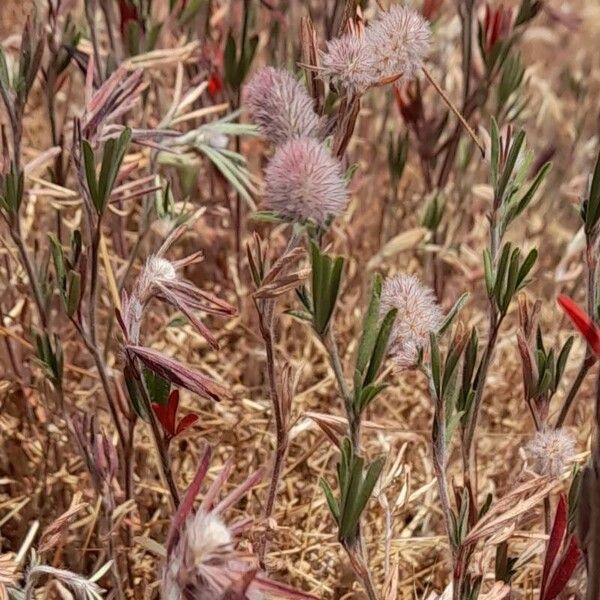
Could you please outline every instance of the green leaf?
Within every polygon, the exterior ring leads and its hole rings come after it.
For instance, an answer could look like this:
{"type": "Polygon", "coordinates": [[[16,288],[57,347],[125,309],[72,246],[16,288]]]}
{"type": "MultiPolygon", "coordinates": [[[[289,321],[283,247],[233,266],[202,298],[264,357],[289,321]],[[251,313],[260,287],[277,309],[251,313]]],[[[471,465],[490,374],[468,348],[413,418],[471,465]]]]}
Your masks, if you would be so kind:
{"type": "Polygon", "coordinates": [[[459,297],[450,310],[447,314],[444,320],[437,330],[437,335],[440,336],[444,334],[452,324],[460,312],[467,302],[469,298],[469,293],[465,292],[459,297]]]}
{"type": "Polygon", "coordinates": [[[155,403],[163,406],[167,404],[170,392],[171,386],[170,382],[153,371],[145,367],[144,367],[143,372],[144,384],[152,403],[155,403]]]}
{"type": "Polygon", "coordinates": [[[129,146],[132,135],[131,129],[125,128],[120,135],[118,139],[110,138],[106,143],[104,149],[101,169],[98,181],[98,195],[96,204],[96,208],[99,214],[102,214],[106,207],[115,184],[124,158],[129,146]]]}
{"type": "Polygon", "coordinates": [[[312,314],[306,311],[296,310],[285,310],[284,313],[293,317],[300,320],[305,321],[312,322],[313,318],[312,314]]]}
{"type": "Polygon", "coordinates": [[[329,509],[339,527],[340,515],[339,507],[332,491],[331,487],[325,478],[321,477],[319,481],[320,486],[325,496],[329,509]]]}
{"type": "Polygon", "coordinates": [[[357,511],[357,507],[360,501],[360,495],[362,480],[362,474],[364,462],[362,458],[353,456],[352,464],[350,466],[350,476],[344,498],[344,502],[340,507],[341,520],[340,523],[340,538],[344,540],[353,540],[357,529],[360,512],[357,511]]]}
{"type": "Polygon", "coordinates": [[[570,352],[572,348],[574,341],[574,336],[570,336],[565,343],[562,348],[559,354],[556,365],[556,377],[554,387],[558,388],[561,379],[564,373],[570,352]]]}
{"type": "Polygon", "coordinates": [[[255,56],[259,40],[259,36],[255,34],[250,37],[245,48],[243,50],[238,69],[238,73],[239,79],[238,86],[244,81],[250,68],[255,56]]]}
{"type": "Polygon", "coordinates": [[[270,211],[255,211],[251,216],[252,219],[258,221],[269,223],[275,223],[277,224],[285,222],[285,219],[277,213],[270,211]]]}
{"type": "Polygon", "coordinates": [[[11,84],[9,71],[6,59],[3,49],[0,46],[0,83],[5,91],[7,95],[9,90],[10,90],[11,84]]]}
{"type": "Polygon", "coordinates": [[[526,278],[530,272],[534,265],[538,256],[538,252],[535,248],[530,251],[520,267],[517,282],[517,290],[521,289],[526,283],[526,278]]]}
{"type": "Polygon", "coordinates": [[[490,251],[486,248],[483,253],[484,265],[484,272],[487,295],[492,298],[494,287],[495,278],[494,280],[494,273],[490,251]]]}
{"type": "Polygon", "coordinates": [[[98,186],[96,176],[96,164],[93,150],[90,144],[87,140],[82,140],[82,148],[86,178],[91,198],[93,203],[98,211],[98,186]]]}
{"type": "Polygon", "coordinates": [[[358,347],[355,369],[362,376],[367,366],[373,351],[378,334],[377,326],[377,322],[379,318],[381,293],[382,289],[382,279],[380,275],[376,274],[373,280],[370,302],[363,322],[362,332],[358,347]]]}
{"type": "Polygon", "coordinates": [[[67,284],[66,309],[68,317],[72,317],[78,309],[81,296],[81,276],[79,272],[71,270],[69,272],[67,284]]]}
{"type": "Polygon", "coordinates": [[[520,250],[516,247],[512,253],[510,261],[504,294],[500,307],[503,313],[506,313],[516,290],[519,273],[519,266],[520,250]]]}
{"type": "Polygon", "coordinates": [[[499,307],[501,307],[503,294],[505,287],[505,279],[512,247],[510,243],[506,243],[502,250],[498,263],[493,293],[499,307]]]}
{"type": "Polygon", "coordinates": [[[430,335],[430,345],[431,375],[437,397],[436,401],[441,401],[441,362],[438,344],[437,341],[437,336],[432,332],[430,335]]]}
{"type": "Polygon", "coordinates": [[[491,129],[491,165],[492,187],[495,191],[497,184],[499,164],[500,140],[500,134],[496,120],[492,116],[491,129]]]}
{"type": "Polygon", "coordinates": [[[50,247],[56,272],[59,289],[63,295],[66,289],[66,273],[62,246],[54,233],[48,233],[48,237],[50,242],[50,247]]]}
{"type": "Polygon", "coordinates": [[[387,353],[388,343],[398,311],[397,309],[391,309],[385,316],[381,324],[373,350],[366,375],[365,376],[363,384],[368,385],[374,381],[378,373],[382,363],[387,353]]]}
{"type": "Polygon", "coordinates": [[[146,422],[149,422],[149,417],[145,408],[139,388],[138,383],[131,371],[130,366],[125,366],[123,374],[131,404],[135,412],[140,418],[146,422]]]}
{"type": "Polygon", "coordinates": [[[236,41],[230,29],[228,34],[224,52],[224,69],[225,79],[232,88],[237,88],[238,77],[237,76],[238,70],[236,41]]]}
{"type": "Polygon", "coordinates": [[[328,288],[329,288],[328,300],[329,302],[326,324],[327,327],[336,305],[339,293],[341,281],[341,277],[344,264],[344,258],[340,256],[337,256],[334,261],[328,288]]]}
{"type": "Polygon", "coordinates": [[[520,200],[515,213],[511,220],[512,220],[522,213],[527,207],[533,198],[538,189],[550,170],[552,166],[551,162],[547,162],[542,167],[527,191],[520,200]]]}
{"type": "Polygon", "coordinates": [[[503,203],[506,190],[518,158],[521,152],[525,139],[525,132],[521,129],[517,134],[510,148],[504,169],[500,178],[496,195],[497,199],[498,197],[503,203]]]}
{"type": "Polygon", "coordinates": [[[359,400],[358,413],[363,412],[370,404],[382,391],[388,387],[386,383],[380,383],[378,384],[371,384],[363,388],[360,394],[359,400]]]}
{"type": "Polygon", "coordinates": [[[383,468],[384,463],[384,459],[378,459],[369,466],[364,480],[362,479],[363,465],[363,460],[357,457],[354,464],[352,484],[347,495],[352,498],[352,502],[348,506],[348,510],[343,513],[342,522],[345,526],[343,530],[340,529],[342,539],[352,541],[357,529],[362,514],[372,494],[375,485],[383,468]],[[355,481],[358,481],[358,486],[353,485],[355,481]]]}
{"type": "Polygon", "coordinates": [[[598,222],[600,215],[600,154],[599,152],[597,159],[592,179],[589,197],[587,203],[587,208],[585,218],[585,230],[588,235],[592,232],[598,222]]]}
{"type": "Polygon", "coordinates": [[[452,344],[448,351],[447,357],[444,366],[441,390],[441,397],[446,398],[446,393],[450,386],[452,381],[456,374],[458,365],[462,352],[462,348],[457,348],[452,344]]]}

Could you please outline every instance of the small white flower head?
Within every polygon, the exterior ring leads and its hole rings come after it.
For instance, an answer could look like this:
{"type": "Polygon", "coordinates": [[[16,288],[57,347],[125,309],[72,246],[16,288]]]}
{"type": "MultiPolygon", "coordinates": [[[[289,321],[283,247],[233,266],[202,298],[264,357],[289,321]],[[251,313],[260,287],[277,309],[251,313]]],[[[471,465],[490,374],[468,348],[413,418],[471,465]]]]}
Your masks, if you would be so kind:
{"type": "Polygon", "coordinates": [[[359,95],[363,93],[371,86],[376,83],[376,66],[364,38],[351,34],[347,34],[339,38],[336,38],[327,42],[326,51],[322,53],[321,60],[322,72],[324,76],[328,77],[339,92],[345,92],[349,95],[359,95]]]}
{"type": "Polygon", "coordinates": [[[443,313],[436,301],[433,291],[422,284],[415,275],[400,274],[385,280],[382,291],[380,308],[382,316],[395,307],[398,311],[390,337],[390,354],[398,366],[403,369],[413,368],[417,363],[419,350],[428,348],[430,332],[435,330],[442,323],[443,313]]]}
{"type": "Polygon", "coordinates": [[[380,12],[376,19],[365,29],[365,40],[376,69],[374,76],[377,80],[400,76],[404,79],[413,79],[423,64],[423,61],[429,50],[431,39],[431,33],[428,22],[418,13],[412,9],[401,5],[393,5],[388,11],[380,12]]]}
{"type": "Polygon", "coordinates": [[[199,510],[188,518],[184,526],[179,542],[168,563],[163,582],[163,591],[166,597],[175,600],[185,596],[193,591],[195,595],[189,597],[212,599],[220,598],[236,576],[229,567],[233,549],[233,537],[227,526],[219,516],[212,513],[199,510]]]}
{"type": "Polygon", "coordinates": [[[153,255],[148,258],[144,267],[140,274],[137,283],[137,294],[143,303],[154,293],[156,286],[162,283],[176,280],[178,276],[176,268],[173,263],[161,256],[153,255]]]}
{"type": "Polygon", "coordinates": [[[278,148],[265,171],[265,204],[268,209],[276,212],[289,219],[301,222],[311,219],[320,225],[325,224],[329,219],[342,213],[347,205],[347,191],[341,164],[316,140],[309,138],[300,138],[291,140],[278,148]]]}
{"type": "Polygon", "coordinates": [[[250,79],[245,88],[245,104],[252,119],[258,127],[261,133],[275,145],[279,145],[290,139],[302,136],[313,137],[319,137],[321,133],[321,120],[314,110],[313,101],[302,84],[293,77],[287,70],[270,67],[265,67],[258,70],[250,79]]]}
{"type": "Polygon", "coordinates": [[[561,475],[565,468],[573,461],[575,454],[575,444],[573,439],[567,431],[563,428],[557,429],[549,429],[536,432],[534,438],[529,442],[525,448],[525,454],[533,469],[536,474],[557,477],[561,475]]]}
{"type": "Polygon", "coordinates": [[[148,258],[145,269],[148,276],[160,280],[173,280],[177,278],[176,267],[168,260],[159,256],[153,255],[148,258]]]}

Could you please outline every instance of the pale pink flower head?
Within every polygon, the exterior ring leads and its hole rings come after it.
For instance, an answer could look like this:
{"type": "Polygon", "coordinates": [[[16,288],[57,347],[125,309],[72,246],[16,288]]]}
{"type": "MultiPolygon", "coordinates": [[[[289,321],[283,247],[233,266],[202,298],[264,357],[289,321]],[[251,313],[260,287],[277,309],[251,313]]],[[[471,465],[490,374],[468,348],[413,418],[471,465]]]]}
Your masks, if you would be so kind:
{"type": "Polygon", "coordinates": [[[575,452],[575,444],[573,439],[567,431],[563,428],[554,429],[550,428],[545,430],[536,432],[534,438],[529,442],[525,448],[525,454],[532,468],[537,474],[555,477],[560,476],[566,467],[574,460],[575,452]]]}
{"type": "Polygon", "coordinates": [[[372,59],[375,65],[375,71],[372,75],[379,81],[396,77],[407,79],[413,79],[421,67],[430,47],[431,33],[428,22],[418,13],[412,9],[401,5],[393,5],[389,10],[380,12],[375,20],[369,24],[365,31],[365,41],[372,59]]]}
{"type": "Polygon", "coordinates": [[[291,220],[302,222],[311,220],[320,225],[326,224],[330,218],[337,216],[343,212],[347,205],[347,192],[341,163],[331,155],[322,144],[312,138],[297,138],[289,141],[277,149],[265,172],[265,204],[267,208],[291,220]]]}
{"type": "Polygon", "coordinates": [[[245,104],[252,119],[258,127],[261,133],[275,145],[279,145],[290,139],[302,136],[313,137],[319,137],[321,133],[321,120],[314,110],[313,101],[302,84],[293,77],[287,70],[270,67],[263,67],[252,76],[245,87],[245,104]]]}
{"type": "Polygon", "coordinates": [[[344,92],[348,95],[361,95],[371,86],[376,83],[376,66],[364,38],[353,34],[347,34],[339,38],[336,38],[327,42],[326,51],[322,53],[321,60],[322,74],[330,79],[333,84],[340,93],[344,92]]]}
{"type": "Polygon", "coordinates": [[[381,309],[382,315],[394,308],[398,311],[390,338],[390,354],[399,367],[405,369],[416,366],[420,349],[426,349],[429,345],[429,334],[441,325],[443,318],[443,314],[435,299],[433,291],[422,284],[415,275],[400,274],[385,280],[381,296],[381,309]]]}
{"type": "Polygon", "coordinates": [[[236,537],[253,523],[248,517],[228,524],[222,515],[232,507],[260,481],[264,473],[261,469],[251,475],[240,485],[220,499],[221,491],[232,471],[233,461],[229,460],[208,488],[201,503],[194,509],[194,501],[200,490],[210,465],[211,451],[208,447],[202,457],[195,477],[173,518],[167,541],[167,555],[162,584],[162,597],[166,600],[260,600],[272,594],[277,597],[301,600],[316,600],[315,597],[269,579],[259,571],[258,561],[250,554],[238,551],[236,537]]]}

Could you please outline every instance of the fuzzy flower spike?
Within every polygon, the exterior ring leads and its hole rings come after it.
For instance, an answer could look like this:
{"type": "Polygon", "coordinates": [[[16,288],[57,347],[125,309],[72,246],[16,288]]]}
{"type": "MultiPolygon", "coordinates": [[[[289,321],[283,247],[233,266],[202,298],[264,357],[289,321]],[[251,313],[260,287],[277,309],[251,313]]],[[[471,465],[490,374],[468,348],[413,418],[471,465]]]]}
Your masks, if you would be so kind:
{"type": "Polygon", "coordinates": [[[525,453],[530,462],[533,469],[537,474],[554,477],[560,476],[566,467],[574,460],[575,454],[575,444],[573,439],[564,428],[554,429],[550,428],[536,433],[533,439],[529,442],[525,448],[525,453]]]}
{"type": "Polygon", "coordinates": [[[326,50],[321,54],[321,67],[322,75],[329,78],[332,84],[340,91],[344,91],[350,96],[360,96],[371,87],[391,83],[401,79],[408,80],[413,79],[421,68],[430,46],[431,34],[428,23],[420,14],[409,8],[395,4],[387,11],[380,12],[375,20],[367,26],[362,37],[351,33],[327,42],[326,50]]]}
{"type": "Polygon", "coordinates": [[[416,366],[420,349],[429,347],[429,333],[434,330],[442,323],[443,314],[435,299],[433,291],[423,285],[415,275],[400,274],[385,280],[381,296],[381,310],[382,316],[395,307],[398,311],[390,338],[390,353],[394,360],[400,368],[407,369],[416,366]]]}
{"type": "Polygon", "coordinates": [[[429,50],[431,39],[431,33],[428,22],[418,13],[412,9],[399,5],[393,5],[389,10],[380,12],[375,20],[365,29],[365,45],[374,65],[374,78],[383,84],[400,78],[407,79],[414,78],[423,65],[424,60],[429,50]]]}
{"type": "Polygon", "coordinates": [[[265,67],[258,70],[250,79],[245,88],[245,104],[252,119],[258,127],[261,133],[275,145],[279,145],[290,139],[302,136],[311,137],[319,137],[321,133],[321,120],[314,110],[313,102],[303,85],[294,78],[287,70],[270,67],[265,67]]]}
{"type": "Polygon", "coordinates": [[[320,225],[326,224],[330,218],[340,215],[347,207],[347,191],[341,164],[316,140],[305,137],[291,140],[279,147],[267,167],[265,173],[265,204],[267,208],[291,220],[300,222],[311,220],[320,225]]]}
{"type": "Polygon", "coordinates": [[[321,54],[322,75],[328,77],[339,92],[345,92],[349,96],[360,96],[370,87],[377,83],[376,77],[377,65],[370,52],[365,38],[349,32],[342,37],[327,41],[326,51],[321,54]]]}
{"type": "Polygon", "coordinates": [[[208,489],[200,505],[195,510],[193,504],[208,471],[211,457],[211,448],[205,448],[195,477],[173,518],[167,541],[167,555],[162,584],[162,597],[169,600],[261,600],[265,595],[300,600],[317,600],[315,597],[269,579],[259,572],[258,563],[254,557],[236,550],[236,536],[252,523],[248,518],[228,525],[222,514],[237,502],[262,479],[264,472],[260,470],[252,474],[240,485],[219,501],[219,494],[231,473],[234,462],[229,459],[208,489]]]}

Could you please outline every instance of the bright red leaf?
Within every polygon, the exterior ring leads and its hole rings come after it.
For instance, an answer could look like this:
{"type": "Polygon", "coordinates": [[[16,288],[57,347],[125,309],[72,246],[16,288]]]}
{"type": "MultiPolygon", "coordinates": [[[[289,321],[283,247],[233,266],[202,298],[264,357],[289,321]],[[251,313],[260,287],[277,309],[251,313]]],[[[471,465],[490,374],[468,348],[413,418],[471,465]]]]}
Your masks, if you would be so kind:
{"type": "Polygon", "coordinates": [[[164,405],[154,403],[152,407],[165,433],[166,438],[169,440],[180,434],[192,426],[198,419],[198,415],[192,414],[185,415],[177,424],[176,417],[179,404],[179,390],[173,390],[169,396],[168,402],[164,405]]]}
{"type": "Polygon", "coordinates": [[[596,356],[600,356],[600,330],[587,313],[582,309],[569,297],[561,294],[557,298],[558,303],[576,327],[584,337],[592,351],[596,356]]]}

